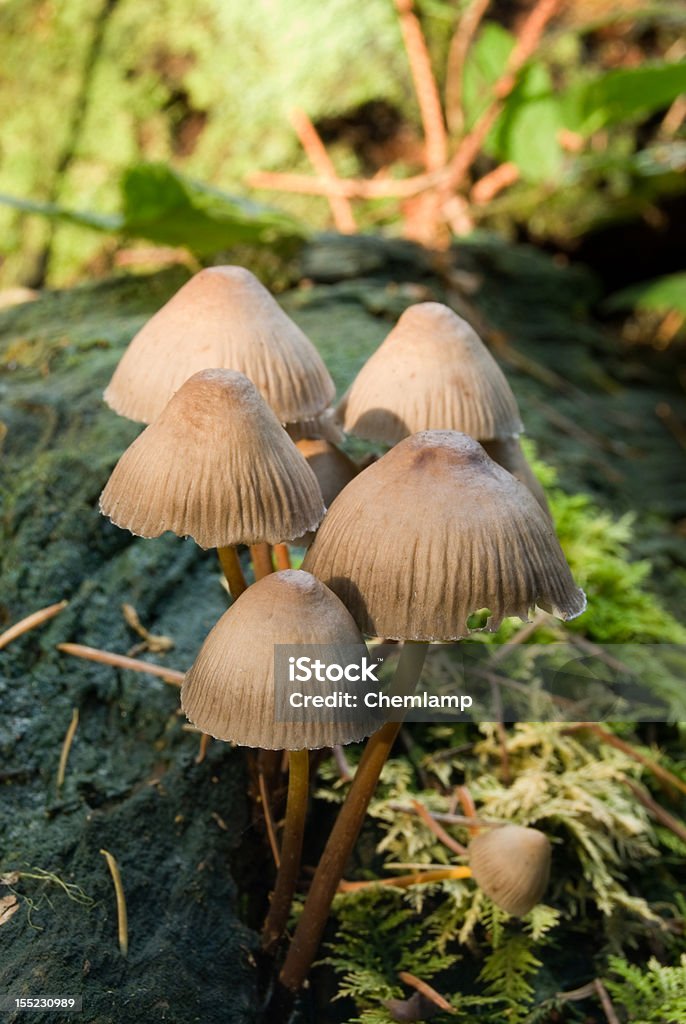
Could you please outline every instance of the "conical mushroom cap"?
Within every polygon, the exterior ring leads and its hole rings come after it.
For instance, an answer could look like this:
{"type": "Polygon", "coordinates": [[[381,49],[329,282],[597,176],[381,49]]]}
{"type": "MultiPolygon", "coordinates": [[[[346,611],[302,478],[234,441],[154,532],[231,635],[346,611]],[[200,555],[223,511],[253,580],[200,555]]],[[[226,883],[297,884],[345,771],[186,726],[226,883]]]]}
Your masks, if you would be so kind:
{"type": "Polygon", "coordinates": [[[493,462],[475,440],[453,431],[425,431],[403,441],[350,482],[332,504],[302,565],[324,582],[343,600],[363,632],[391,639],[454,641],[468,634],[467,618],[476,610],[490,609],[489,628],[496,628],[505,616],[526,617],[535,604],[566,620],[585,610],[585,596],[575,585],[549,519],[523,484],[493,462]]]}
{"type": "MultiPolygon", "coordinates": [[[[367,654],[362,638],[350,614],[330,590],[308,573],[298,570],[285,570],[265,577],[245,591],[220,619],[206,639],[193,666],[187,674],[181,692],[181,704],[189,720],[204,732],[220,739],[263,749],[310,749],[361,740],[381,725],[370,711],[364,711],[364,684],[345,683],[345,690],[358,698],[354,714],[339,709],[317,714],[315,721],[276,722],[275,679],[275,645],[327,645],[326,657],[331,662],[349,663],[352,649],[367,654]]],[[[342,688],[340,683],[317,683],[318,692],[325,696],[342,688]]]]}
{"type": "Polygon", "coordinates": [[[322,439],[338,445],[344,440],[344,434],[338,422],[335,407],[329,407],[316,416],[306,420],[286,424],[287,431],[292,440],[296,442],[305,439],[317,440],[322,439]]]}
{"type": "Polygon", "coordinates": [[[489,456],[491,458],[515,477],[530,491],[544,511],[550,516],[550,512],[544,489],[534,474],[523,452],[518,438],[512,438],[505,440],[481,441],[482,445],[489,456]]]}
{"type": "Polygon", "coordinates": [[[324,500],[324,504],[328,507],[342,490],[359,472],[358,466],[341,450],[326,440],[301,439],[296,442],[296,446],[304,457],[317,478],[324,500]]]}
{"type": "Polygon", "coordinates": [[[432,301],[408,307],[394,328],[362,368],[340,404],[339,413],[345,430],[366,439],[391,445],[416,432],[431,429],[458,430],[477,439],[507,438],[522,432],[523,428],[515,398],[503,373],[472,327],[446,306],[432,301]]]}
{"type": "Polygon", "coordinates": [[[181,536],[192,536],[201,547],[223,547],[240,543],[277,542],[293,539],[316,527],[324,514],[323,500],[316,478],[252,383],[239,372],[215,369],[198,372],[180,388],[154,423],[147,427],[121,456],[100,498],[100,511],[116,525],[144,537],[157,537],[168,529],[181,536]]]}
{"type": "Polygon", "coordinates": [[[495,827],[478,834],[469,844],[469,862],[475,882],[497,905],[512,915],[520,917],[525,915],[541,900],[549,880],[551,856],[551,846],[545,834],[536,829],[512,824],[495,827]]]}
{"type": "Polygon", "coordinates": [[[332,402],[335,391],[334,384],[314,346],[252,273],[240,266],[204,268],[190,280],[151,318],[131,341],[104,394],[105,402],[118,414],[145,423],[153,422],[179,387],[199,370],[216,367],[233,369],[244,373],[256,386],[282,423],[307,419],[315,416],[332,402]]]}

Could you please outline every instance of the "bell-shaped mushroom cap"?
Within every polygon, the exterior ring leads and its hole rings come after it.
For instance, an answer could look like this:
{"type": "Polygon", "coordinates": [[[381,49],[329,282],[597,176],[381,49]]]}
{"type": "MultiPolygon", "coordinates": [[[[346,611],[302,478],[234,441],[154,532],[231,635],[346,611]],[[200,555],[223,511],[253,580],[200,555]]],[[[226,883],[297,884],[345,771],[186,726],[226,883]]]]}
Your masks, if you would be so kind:
{"type": "Polygon", "coordinates": [[[445,305],[428,301],[409,307],[383,342],[362,368],[339,406],[339,414],[345,430],[366,439],[391,445],[416,432],[431,429],[458,430],[477,439],[507,438],[521,433],[523,428],[515,398],[503,373],[472,327],[445,305]]]}
{"type": "Polygon", "coordinates": [[[323,362],[313,345],[253,274],[240,266],[204,268],[190,280],[151,318],[131,341],[104,394],[105,401],[117,414],[146,423],[153,422],[179,387],[199,370],[216,367],[233,369],[244,373],[256,386],[282,423],[307,419],[321,412],[333,399],[335,388],[323,362]]]}
{"type": "Polygon", "coordinates": [[[518,438],[511,438],[506,440],[481,441],[484,449],[491,458],[526,486],[538,502],[542,509],[550,516],[550,512],[544,489],[534,474],[523,452],[518,438]]]}
{"type": "Polygon", "coordinates": [[[302,439],[296,442],[296,446],[316,475],[323,497],[325,506],[329,506],[341,491],[359,472],[358,466],[341,450],[334,445],[325,440],[302,439]]]}
{"type": "Polygon", "coordinates": [[[146,429],[121,456],[100,498],[100,511],[116,525],[144,537],[157,537],[168,529],[181,536],[192,536],[201,547],[223,547],[240,543],[275,542],[293,539],[317,527],[325,511],[317,479],[253,384],[239,372],[217,369],[198,372],[179,389],[157,420],[146,429]]]}
{"type": "Polygon", "coordinates": [[[585,610],[585,595],[575,585],[549,519],[523,484],[493,462],[474,439],[452,431],[424,431],[403,441],[351,481],[332,504],[302,565],[318,577],[339,596],[364,632],[390,639],[456,640],[470,633],[466,622],[473,611],[490,609],[489,628],[496,628],[505,616],[526,617],[535,604],[566,620],[585,610]]]}
{"type": "Polygon", "coordinates": [[[336,411],[333,407],[329,407],[315,417],[305,420],[286,424],[287,431],[292,440],[296,442],[305,439],[317,440],[322,439],[338,445],[344,440],[344,434],[336,419],[336,411]]]}
{"type": "MultiPolygon", "coordinates": [[[[207,637],[196,660],[185,678],[181,694],[182,706],[189,720],[204,732],[223,740],[265,749],[310,749],[361,740],[381,725],[371,711],[364,711],[364,684],[345,683],[346,692],[358,697],[356,710],[349,712],[339,709],[318,712],[316,716],[302,714],[302,721],[276,721],[279,703],[275,693],[275,645],[327,645],[326,656],[329,663],[350,664],[351,653],[366,655],[365,644],[350,614],[335,595],[309,573],[298,570],[286,570],[269,575],[250,587],[224,614],[207,637]]],[[[324,682],[317,684],[318,692],[324,696],[341,689],[341,683],[324,682]]]]}
{"type": "Polygon", "coordinates": [[[541,900],[549,880],[551,856],[551,846],[545,834],[536,829],[513,824],[508,824],[489,829],[476,835],[469,844],[469,860],[473,877],[479,887],[500,907],[512,915],[520,917],[525,915],[541,900]]]}

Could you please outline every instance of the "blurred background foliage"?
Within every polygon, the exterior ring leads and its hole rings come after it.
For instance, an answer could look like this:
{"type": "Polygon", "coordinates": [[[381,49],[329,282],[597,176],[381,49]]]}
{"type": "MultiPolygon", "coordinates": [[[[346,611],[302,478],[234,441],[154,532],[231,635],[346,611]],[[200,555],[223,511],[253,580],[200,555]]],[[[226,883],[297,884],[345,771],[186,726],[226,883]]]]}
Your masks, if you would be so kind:
{"type": "MultiPolygon", "coordinates": [[[[0,285],[62,285],[113,269],[122,236],[187,247],[201,258],[242,241],[271,242],[331,224],[325,198],[248,188],[247,178],[257,170],[312,172],[288,117],[296,107],[307,112],[327,146],[338,175],[406,177],[424,170],[422,128],[397,12],[391,0],[368,0],[362,5],[343,0],[257,0],[249,5],[199,0],[190,9],[178,0],[154,0],[144,5],[128,0],[8,0],[0,5],[1,83],[4,113],[0,141],[0,191],[9,205],[0,206],[0,285]],[[84,231],[79,222],[110,234],[84,231]],[[262,208],[265,200],[285,213],[262,208]]],[[[456,231],[490,228],[587,260],[620,296],[608,309],[634,308],[683,313],[682,278],[662,283],[662,275],[678,272],[676,235],[683,233],[686,152],[684,8],[673,2],[568,0],[549,29],[543,46],[526,64],[472,167],[456,231]],[[634,263],[612,251],[618,240],[601,232],[614,222],[631,223],[639,238],[634,263]],[[471,186],[502,166],[509,168],[508,185],[482,195],[471,186]],[[649,290],[625,290],[650,279],[649,290]]],[[[464,61],[455,62],[454,41],[468,4],[465,0],[421,0],[416,4],[446,116],[451,154],[487,106],[531,3],[496,0],[488,7],[464,61]]],[[[394,199],[355,202],[359,229],[411,234],[411,204],[394,199]]]]}

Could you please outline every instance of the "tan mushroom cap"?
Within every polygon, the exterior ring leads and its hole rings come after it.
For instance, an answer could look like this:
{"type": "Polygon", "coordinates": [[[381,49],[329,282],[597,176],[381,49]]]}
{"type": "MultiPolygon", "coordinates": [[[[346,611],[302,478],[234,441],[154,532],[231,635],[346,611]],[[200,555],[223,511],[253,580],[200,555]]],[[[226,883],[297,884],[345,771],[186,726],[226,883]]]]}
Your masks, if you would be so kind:
{"type": "Polygon", "coordinates": [[[317,415],[331,403],[335,392],[334,384],[317,350],[253,274],[242,267],[224,266],[203,269],[186,283],[141,329],[128,346],[104,394],[105,402],[118,414],[145,423],[153,422],[179,387],[199,370],[217,367],[233,369],[244,373],[256,386],[282,423],[304,420],[317,415]]]}
{"type": "Polygon", "coordinates": [[[333,444],[325,440],[302,439],[296,442],[296,446],[304,457],[317,478],[323,497],[325,506],[329,507],[341,490],[359,473],[359,467],[351,460],[347,454],[333,444]]]}
{"type": "Polygon", "coordinates": [[[544,489],[534,474],[525,456],[518,438],[511,438],[506,440],[481,441],[481,443],[488,455],[517,479],[530,491],[544,511],[550,516],[550,512],[544,489]]]}
{"type": "Polygon", "coordinates": [[[490,609],[489,628],[495,629],[506,616],[526,618],[535,604],[566,620],[585,610],[585,594],[576,587],[548,517],[525,487],[486,455],[482,447],[471,438],[453,431],[424,431],[403,441],[351,481],[332,504],[302,565],[318,577],[340,597],[364,633],[394,639],[446,641],[458,639],[470,633],[466,622],[473,611],[490,609]]]}
{"type": "Polygon", "coordinates": [[[223,547],[240,543],[277,542],[293,539],[316,527],[325,513],[321,493],[315,476],[253,384],[238,371],[215,369],[198,372],[180,388],[154,423],[147,427],[121,456],[100,498],[100,511],[116,525],[144,537],[156,537],[168,530],[182,536],[192,536],[201,547],[223,547]]]}
{"type": "Polygon", "coordinates": [[[296,442],[306,439],[318,440],[320,439],[328,441],[334,444],[339,444],[343,441],[345,436],[337,420],[337,415],[334,407],[329,407],[315,417],[305,420],[286,424],[287,431],[292,440],[296,442]]]}
{"type": "Polygon", "coordinates": [[[410,306],[390,333],[362,368],[338,407],[345,431],[369,440],[393,445],[408,435],[427,429],[458,430],[478,439],[509,438],[523,431],[516,400],[504,375],[486,347],[471,326],[444,304],[429,302],[410,306]]]}
{"type": "Polygon", "coordinates": [[[479,887],[500,907],[512,915],[520,917],[526,915],[542,898],[549,880],[551,857],[551,845],[545,834],[536,829],[508,823],[480,833],[469,843],[469,860],[473,877],[479,887]]]}
{"type": "MultiPolygon", "coordinates": [[[[366,655],[363,639],[348,611],[333,593],[306,571],[287,570],[269,575],[250,587],[224,614],[207,637],[196,660],[185,678],[181,693],[181,704],[189,720],[204,732],[217,738],[264,749],[311,749],[363,739],[382,724],[364,706],[364,684],[345,681],[344,690],[357,697],[358,709],[351,713],[341,709],[318,711],[315,716],[292,711],[293,717],[311,720],[276,721],[279,703],[275,696],[275,645],[325,645],[328,662],[351,663],[351,654],[366,655]]],[[[315,691],[324,696],[341,690],[341,683],[317,682],[315,691]]]]}

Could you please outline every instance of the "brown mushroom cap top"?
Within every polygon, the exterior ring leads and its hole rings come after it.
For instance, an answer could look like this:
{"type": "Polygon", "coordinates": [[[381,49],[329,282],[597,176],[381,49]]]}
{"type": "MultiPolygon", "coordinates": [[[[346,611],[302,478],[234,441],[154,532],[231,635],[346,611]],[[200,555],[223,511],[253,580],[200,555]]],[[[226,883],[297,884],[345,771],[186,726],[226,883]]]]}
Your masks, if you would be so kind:
{"type": "Polygon", "coordinates": [[[446,306],[434,301],[411,306],[403,314],[394,328],[362,368],[338,408],[345,430],[366,439],[391,445],[416,432],[431,429],[458,430],[480,440],[511,437],[522,432],[523,428],[515,398],[504,375],[488,350],[471,326],[446,306]]]}
{"type": "MultiPolygon", "coordinates": [[[[292,712],[293,721],[276,721],[279,702],[275,698],[275,645],[327,645],[326,658],[344,664],[350,663],[352,651],[366,654],[362,637],[350,614],[336,596],[310,574],[299,570],[285,570],[265,577],[248,589],[223,615],[207,637],[196,660],[185,678],[181,694],[182,706],[189,720],[207,734],[242,745],[270,749],[310,749],[361,740],[381,724],[363,705],[364,684],[345,683],[346,692],[358,695],[358,710],[348,714],[342,709],[320,711],[314,716],[292,712]]],[[[324,696],[341,689],[341,683],[318,682],[316,691],[324,696]]]]}
{"type": "Polygon", "coordinates": [[[192,536],[201,547],[222,547],[240,543],[275,542],[293,539],[316,527],[325,513],[321,492],[315,476],[253,384],[238,371],[215,369],[198,372],[179,389],[156,421],[145,429],[120,458],[101,496],[99,510],[115,524],[143,537],[157,537],[168,529],[181,536],[192,536]]]}
{"type": "Polygon", "coordinates": [[[566,620],[585,610],[585,594],[576,587],[548,517],[524,485],[492,461],[474,439],[452,431],[425,431],[406,439],[351,481],[332,504],[302,565],[321,579],[341,598],[364,633],[396,639],[449,641],[468,635],[467,619],[474,611],[490,609],[489,628],[496,628],[505,616],[526,618],[535,604],[566,620]]]}
{"type": "Polygon", "coordinates": [[[307,419],[315,416],[332,402],[335,391],[333,382],[317,350],[253,274],[242,267],[224,266],[203,269],[192,278],[151,318],[131,341],[104,394],[105,402],[118,414],[145,423],[153,422],[177,389],[198,371],[215,366],[243,372],[256,386],[282,423],[307,419]]]}
{"type": "Polygon", "coordinates": [[[521,917],[528,913],[542,898],[549,880],[551,856],[551,845],[545,834],[533,828],[512,824],[508,824],[485,830],[472,839],[469,845],[469,862],[475,882],[498,906],[515,916],[521,917]]]}

